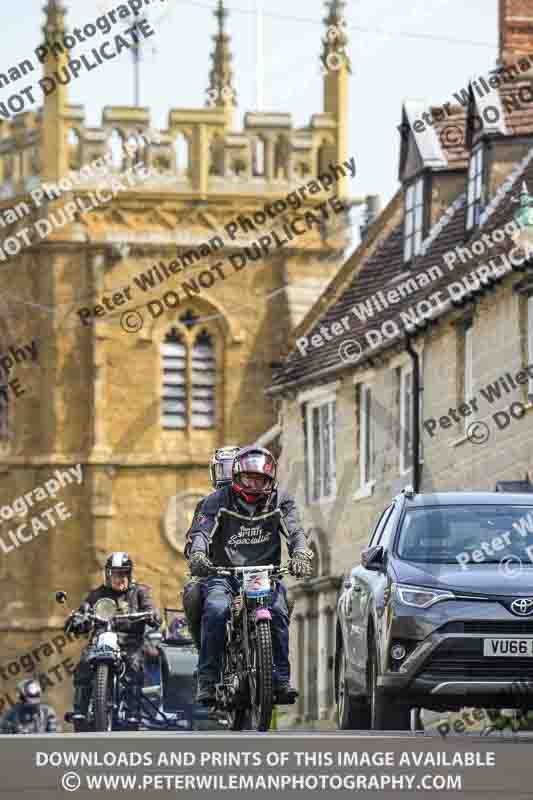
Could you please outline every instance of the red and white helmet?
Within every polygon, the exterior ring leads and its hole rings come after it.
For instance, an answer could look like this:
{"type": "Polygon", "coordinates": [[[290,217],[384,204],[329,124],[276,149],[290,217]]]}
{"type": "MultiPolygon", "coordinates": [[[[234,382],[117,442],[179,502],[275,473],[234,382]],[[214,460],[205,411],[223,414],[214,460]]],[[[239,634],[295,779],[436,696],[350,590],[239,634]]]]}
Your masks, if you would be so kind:
{"type": "Polygon", "coordinates": [[[244,499],[248,503],[255,504],[261,499],[269,496],[275,487],[277,468],[276,460],[268,450],[253,445],[241,449],[235,457],[232,469],[232,490],[244,499]]]}

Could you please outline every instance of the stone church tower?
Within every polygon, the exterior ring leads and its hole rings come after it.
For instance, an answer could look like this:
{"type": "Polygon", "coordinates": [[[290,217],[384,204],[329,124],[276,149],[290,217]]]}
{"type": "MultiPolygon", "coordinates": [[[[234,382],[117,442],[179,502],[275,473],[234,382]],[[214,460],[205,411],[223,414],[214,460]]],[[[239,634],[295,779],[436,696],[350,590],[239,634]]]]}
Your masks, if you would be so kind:
{"type": "MultiPolygon", "coordinates": [[[[0,702],[28,672],[19,657],[58,635],[65,615],[54,602],[55,589],[66,589],[72,608],[89,589],[101,582],[104,559],[111,550],[126,550],[135,561],[137,579],[152,584],[158,605],[177,608],[184,579],[183,537],[196,501],[208,490],[207,467],[215,446],[255,441],[277,423],[277,409],[264,393],[290,332],[338,269],[348,242],[345,212],[334,212],[329,202],[334,194],[347,200],[349,169],[339,170],[328,192],[314,179],[349,161],[347,118],[348,63],[344,34],[323,36],[324,106],[305,127],[294,128],[290,113],[248,112],[242,130],[235,130],[236,93],[224,4],[219,0],[206,107],[169,109],[167,129],[153,132],[148,107],[105,107],[100,127],[87,127],[83,107],[69,104],[69,86],[62,82],[45,98],[41,109],[20,114],[0,124],[0,210],[4,242],[46,217],[51,229],[15,253],[12,242],[0,264],[0,358],[12,354],[12,364],[0,360],[2,382],[19,381],[4,393],[1,434],[0,667],[10,661],[9,680],[0,679],[0,702]],[[302,228],[283,246],[256,244],[270,230],[278,231],[325,202],[329,218],[302,228]],[[31,521],[60,501],[71,516],[34,531],[31,521]],[[74,177],[72,173],[108,155],[106,173],[74,177]],[[63,194],[36,201],[39,187],[62,180],[63,194]],[[59,485],[55,498],[33,492],[52,479],[59,485]],[[299,210],[286,205],[287,196],[306,186],[299,210]],[[33,506],[12,516],[15,500],[26,493],[33,506]],[[150,174],[127,183],[140,160],[150,174]],[[82,468],[82,483],[64,476],[79,463],[82,468]],[[69,222],[65,215],[68,202],[77,204],[69,222]],[[276,204],[269,220],[265,204],[276,204]],[[23,541],[15,533],[24,522],[23,541]],[[252,231],[244,218],[256,220],[252,231]]],[[[59,39],[66,29],[66,10],[60,0],[47,0],[45,32],[48,41],[59,39]]],[[[77,645],[68,644],[62,654],[42,649],[31,670],[44,674],[68,655],[76,658],[77,645]]],[[[55,677],[45,696],[62,710],[70,694],[70,681],[55,677]]],[[[342,27],[344,2],[330,0],[324,28],[342,27]]],[[[67,52],[46,59],[43,74],[53,78],[68,62],[67,52]]]]}

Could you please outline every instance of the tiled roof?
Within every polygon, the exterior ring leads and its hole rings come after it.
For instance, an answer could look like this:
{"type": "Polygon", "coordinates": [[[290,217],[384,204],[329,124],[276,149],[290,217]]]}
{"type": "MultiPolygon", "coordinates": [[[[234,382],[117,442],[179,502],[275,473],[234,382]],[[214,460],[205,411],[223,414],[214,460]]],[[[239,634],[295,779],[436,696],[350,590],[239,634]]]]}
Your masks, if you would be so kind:
{"type": "MultiPolygon", "coordinates": [[[[340,357],[339,346],[343,340],[350,339],[365,343],[364,334],[369,329],[379,329],[388,319],[397,322],[402,330],[400,314],[455,281],[459,281],[477,267],[494,259],[512,249],[506,239],[481,255],[456,265],[453,271],[448,271],[442,256],[457,246],[469,246],[484,233],[489,233],[511,220],[516,208],[510,198],[510,193],[517,194],[524,179],[529,187],[533,188],[533,149],[501,185],[482,215],[479,228],[465,245],[465,206],[443,227],[434,226],[424,243],[424,250],[408,270],[403,263],[403,219],[367,259],[361,246],[341,269],[346,287],[339,293],[337,284],[337,298],[327,304],[327,297],[335,278],[320,299],[320,305],[330,305],[321,316],[311,311],[297,329],[295,339],[306,336],[310,340],[313,335],[319,333],[321,324],[328,327],[348,315],[350,325],[344,336],[334,336],[319,347],[308,347],[304,356],[295,345],[286,357],[283,367],[275,373],[268,393],[279,392],[285,385],[301,385],[355,366],[340,357]],[[426,272],[435,264],[443,269],[443,276],[373,316],[370,320],[362,323],[350,309],[365,301],[377,292],[393,289],[395,280],[403,281],[426,272]],[[355,273],[349,281],[350,270],[355,273]]],[[[451,107],[452,114],[433,124],[447,157],[449,168],[467,168],[469,156],[465,131],[467,109],[457,105],[451,107]],[[452,143],[444,132],[452,126],[457,126],[457,133],[452,143]]],[[[509,109],[502,103],[507,135],[533,135],[533,85],[526,79],[509,82],[498,90],[501,99],[514,95],[520,99],[520,107],[509,109]],[[532,102],[524,102],[530,95],[532,102]]],[[[372,354],[365,349],[356,366],[362,366],[372,354]]],[[[398,340],[384,340],[384,348],[398,346],[398,340]]],[[[435,320],[454,307],[450,303],[444,312],[435,315],[435,320]]],[[[374,224],[380,225],[383,214],[374,224]]]]}
{"type": "MultiPolygon", "coordinates": [[[[518,194],[523,180],[533,188],[533,148],[522,163],[516,165],[512,182],[508,181],[493,204],[486,221],[465,245],[465,215],[464,194],[456,202],[456,206],[461,205],[443,226],[439,221],[424,243],[427,249],[415,261],[412,267],[406,268],[403,261],[403,222],[397,226],[381,246],[361,267],[348,286],[333,305],[306,334],[308,338],[319,332],[320,325],[330,326],[348,316],[350,327],[342,336],[334,336],[319,347],[309,347],[304,355],[296,348],[289,354],[284,367],[275,374],[270,391],[277,391],[287,384],[303,384],[314,380],[321,375],[361,366],[375,353],[367,344],[364,333],[370,329],[381,329],[381,325],[388,320],[394,320],[405,337],[406,330],[399,315],[437,291],[445,291],[447,286],[472,272],[476,267],[494,260],[499,267],[502,261],[498,256],[511,250],[509,239],[505,238],[502,243],[496,243],[484,253],[463,263],[457,262],[451,272],[443,260],[443,255],[457,246],[469,247],[485,233],[490,233],[512,219],[517,207],[510,197],[518,194]],[[415,291],[400,302],[378,311],[367,321],[360,321],[351,309],[368,299],[380,290],[386,292],[395,287],[395,281],[404,281],[428,273],[429,268],[437,265],[441,268],[443,275],[415,291]],[[364,351],[356,364],[342,360],[338,347],[346,340],[354,340],[363,345],[364,351]]],[[[397,345],[399,340],[384,338],[384,349],[397,345]]],[[[453,309],[453,304],[449,303],[437,317],[453,309]]]]}

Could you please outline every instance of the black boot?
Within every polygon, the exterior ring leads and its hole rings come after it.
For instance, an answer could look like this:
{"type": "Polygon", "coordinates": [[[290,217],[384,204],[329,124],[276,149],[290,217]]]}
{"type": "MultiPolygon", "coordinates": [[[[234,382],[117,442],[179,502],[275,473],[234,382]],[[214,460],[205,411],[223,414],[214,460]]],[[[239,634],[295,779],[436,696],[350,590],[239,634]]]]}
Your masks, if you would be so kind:
{"type": "Polygon", "coordinates": [[[141,689],[139,686],[133,686],[129,692],[126,711],[126,722],[129,728],[133,729],[137,729],[140,723],[141,689]]]}
{"type": "Polygon", "coordinates": [[[281,705],[291,705],[295,703],[299,693],[292,687],[289,680],[285,681],[277,681],[274,686],[274,703],[281,705]]]}
{"type": "Polygon", "coordinates": [[[82,726],[87,720],[87,714],[91,691],[89,687],[79,685],[74,687],[73,708],[73,712],[65,714],[65,720],[71,724],[82,726]]]}

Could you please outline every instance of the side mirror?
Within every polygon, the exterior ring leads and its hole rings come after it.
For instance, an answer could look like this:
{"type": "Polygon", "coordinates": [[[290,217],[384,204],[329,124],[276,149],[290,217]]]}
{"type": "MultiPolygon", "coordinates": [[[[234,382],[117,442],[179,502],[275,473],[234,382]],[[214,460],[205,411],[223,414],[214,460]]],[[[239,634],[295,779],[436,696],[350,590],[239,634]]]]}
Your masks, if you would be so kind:
{"type": "Polygon", "coordinates": [[[57,603],[61,604],[65,604],[66,602],[67,597],[67,593],[63,591],[57,591],[55,595],[55,599],[57,603]]]}
{"type": "Polygon", "coordinates": [[[361,556],[361,563],[364,568],[371,571],[376,571],[378,572],[383,570],[385,563],[383,547],[381,546],[376,546],[374,547],[368,548],[362,551],[361,556]]]}

